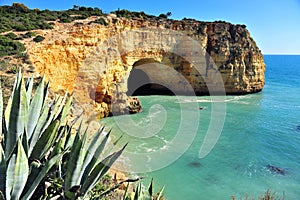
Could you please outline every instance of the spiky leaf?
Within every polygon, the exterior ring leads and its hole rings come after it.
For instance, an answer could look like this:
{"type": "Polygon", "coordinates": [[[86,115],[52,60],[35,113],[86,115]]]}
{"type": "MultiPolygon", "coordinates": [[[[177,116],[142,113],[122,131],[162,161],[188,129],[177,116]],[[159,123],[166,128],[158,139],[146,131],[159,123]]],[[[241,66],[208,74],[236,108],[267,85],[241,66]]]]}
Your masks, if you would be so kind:
{"type": "Polygon", "coordinates": [[[4,151],[1,144],[0,145],[0,191],[4,191],[3,192],[5,191],[5,187],[6,173],[6,161],[4,151]]]}
{"type": "Polygon", "coordinates": [[[42,110],[43,110],[41,116],[40,116],[34,131],[30,139],[29,140],[29,155],[31,155],[32,151],[42,132],[41,132],[43,128],[44,128],[48,118],[49,108],[50,107],[44,106],[42,110]]]}
{"type": "MultiPolygon", "coordinates": [[[[36,90],[32,100],[29,107],[28,121],[31,122],[27,124],[27,128],[28,138],[32,138],[31,137],[39,119],[40,115],[44,100],[44,79],[42,79],[37,89],[36,90]]],[[[28,98],[28,93],[27,96],[28,98]]]]}
{"type": "Polygon", "coordinates": [[[153,178],[152,178],[148,188],[149,195],[152,196],[153,194],[153,178]]]}
{"type": "Polygon", "coordinates": [[[20,135],[24,132],[24,127],[26,130],[25,124],[27,124],[28,116],[28,108],[27,99],[24,82],[23,83],[23,79],[16,88],[14,95],[12,99],[11,109],[8,118],[9,121],[8,126],[8,132],[6,140],[6,148],[5,152],[7,159],[12,152],[15,146],[17,140],[20,135]]]}
{"type": "Polygon", "coordinates": [[[67,169],[65,181],[65,189],[68,190],[72,187],[78,185],[80,185],[81,178],[83,173],[82,170],[84,159],[86,155],[86,149],[84,149],[84,145],[86,138],[86,134],[84,134],[83,138],[80,138],[80,128],[76,135],[75,140],[73,144],[74,145],[71,151],[70,155],[70,159],[67,165],[67,169]]]}
{"type": "Polygon", "coordinates": [[[43,157],[49,150],[55,142],[58,132],[57,130],[59,126],[60,122],[59,120],[55,120],[45,131],[39,139],[34,147],[32,152],[30,156],[31,159],[42,159],[43,157]]]}
{"type": "Polygon", "coordinates": [[[90,174],[86,179],[83,184],[81,189],[80,192],[83,196],[87,195],[88,191],[90,191],[100,180],[106,173],[109,170],[112,165],[122,153],[127,145],[127,143],[122,149],[110,155],[104,159],[94,167],[94,168],[90,174]]]}
{"type": "Polygon", "coordinates": [[[137,186],[135,191],[134,200],[141,200],[141,193],[142,195],[141,191],[142,193],[141,182],[139,182],[137,186]]]}
{"type": "Polygon", "coordinates": [[[162,198],[163,194],[163,193],[165,186],[163,186],[161,190],[158,192],[157,196],[157,200],[160,200],[162,198]]]}
{"type": "Polygon", "coordinates": [[[61,124],[64,125],[66,124],[66,118],[70,110],[73,99],[73,96],[71,96],[68,100],[64,107],[62,111],[61,118],[61,124]]]}
{"type": "Polygon", "coordinates": [[[104,127],[103,127],[99,129],[97,133],[94,137],[90,144],[85,160],[85,162],[83,162],[87,165],[84,168],[84,179],[89,175],[91,171],[94,167],[97,161],[102,153],[105,146],[107,142],[111,131],[110,131],[105,135],[100,144],[101,145],[98,145],[100,141],[99,140],[102,133],[104,129],[104,127]]]}
{"type": "Polygon", "coordinates": [[[12,100],[16,91],[20,84],[22,77],[21,73],[21,69],[19,69],[19,71],[17,75],[16,76],[14,84],[12,93],[8,101],[5,111],[6,126],[8,129],[9,125],[9,121],[12,105],[12,100]]]}
{"type": "Polygon", "coordinates": [[[33,194],[39,184],[47,174],[50,169],[54,166],[54,164],[58,162],[66,152],[62,152],[61,154],[56,155],[52,158],[47,161],[43,166],[41,170],[38,174],[37,176],[30,176],[30,180],[29,178],[26,185],[30,186],[22,195],[22,200],[25,200],[30,199],[30,198],[33,194]]]}
{"type": "Polygon", "coordinates": [[[55,116],[59,108],[62,103],[63,100],[61,96],[60,96],[55,100],[53,101],[50,107],[50,112],[49,112],[50,114],[47,119],[46,123],[44,124],[42,129],[41,132],[44,132],[45,130],[51,123],[55,118],[55,116]]]}
{"type": "Polygon", "coordinates": [[[28,78],[25,85],[26,89],[27,92],[25,93],[27,94],[28,106],[30,105],[31,95],[32,95],[33,83],[33,79],[34,81],[33,77],[29,78],[28,78]]]}
{"type": "Polygon", "coordinates": [[[54,111],[54,118],[52,119],[57,119],[57,118],[61,113],[64,107],[67,97],[67,93],[68,95],[67,91],[64,96],[61,100],[62,101],[59,101],[58,105],[54,111]]]}
{"type": "Polygon", "coordinates": [[[3,193],[0,189],[0,200],[5,200],[5,198],[3,193]]]}
{"type": "Polygon", "coordinates": [[[16,154],[13,154],[11,158],[7,167],[6,180],[6,198],[9,199],[19,199],[24,188],[28,177],[29,171],[28,160],[20,139],[18,139],[17,146],[17,150],[16,154]]]}

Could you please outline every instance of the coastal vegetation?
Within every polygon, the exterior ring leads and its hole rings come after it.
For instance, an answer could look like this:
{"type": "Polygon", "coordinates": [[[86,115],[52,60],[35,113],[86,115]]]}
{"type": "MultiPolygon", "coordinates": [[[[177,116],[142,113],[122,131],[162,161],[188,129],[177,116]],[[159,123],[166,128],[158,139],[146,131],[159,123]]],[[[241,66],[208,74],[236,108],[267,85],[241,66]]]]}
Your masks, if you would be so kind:
{"type": "MultiPolygon", "coordinates": [[[[49,29],[53,29],[53,22],[57,21],[61,23],[69,23],[78,20],[85,19],[92,16],[105,16],[105,15],[100,8],[85,7],[81,6],[74,5],[73,8],[67,10],[57,11],[33,9],[29,9],[28,7],[23,4],[19,3],[13,3],[12,6],[0,6],[0,22],[1,20],[0,29],[0,33],[5,33],[0,36],[0,56],[20,55],[26,50],[24,45],[18,41],[28,38],[35,37],[33,40],[36,42],[40,42],[43,40],[43,36],[35,36],[34,30],[43,29],[41,30],[49,29]],[[17,35],[10,31],[21,32],[26,32],[17,35]]],[[[130,11],[123,9],[115,11],[110,12],[115,14],[119,17],[124,17],[130,19],[134,18],[149,19],[166,19],[171,16],[171,12],[167,12],[166,14],[160,14],[157,18],[157,16],[146,14],[144,11],[140,12],[130,11]]],[[[105,26],[109,24],[102,18],[100,18],[90,22],[90,23],[96,23],[101,24],[105,26]]]]}
{"type": "MultiPolygon", "coordinates": [[[[102,126],[93,134],[90,140],[86,138],[91,135],[91,130],[80,121],[78,116],[70,122],[68,119],[70,110],[72,103],[72,96],[68,97],[67,92],[64,97],[59,96],[52,100],[48,100],[48,95],[49,83],[45,83],[44,78],[40,80],[38,86],[34,89],[34,79],[32,78],[25,80],[19,71],[16,77],[12,93],[5,110],[3,108],[2,87],[0,90],[0,119],[1,123],[0,132],[0,199],[26,199],[35,198],[49,199],[53,198],[74,199],[94,199],[97,193],[97,198],[101,198],[115,190],[117,187],[108,188],[101,185],[108,178],[106,174],[112,165],[122,153],[126,146],[126,143],[119,151],[113,152],[107,147],[107,143],[110,133],[104,133],[105,128],[102,126]]],[[[139,197],[145,194],[139,183],[133,199],[142,199],[139,197]]],[[[150,199],[153,193],[152,181],[149,191],[150,199]]],[[[127,190],[123,196],[127,198],[127,190]]],[[[119,141],[118,139],[113,143],[115,144],[119,141]]],[[[161,196],[162,191],[158,194],[161,196]]]]}
{"type": "Polygon", "coordinates": [[[0,19],[1,22],[0,27],[0,33],[13,30],[18,31],[27,31],[41,29],[49,29],[53,28],[51,22],[58,20],[59,22],[64,23],[68,23],[80,19],[85,19],[91,16],[103,16],[102,10],[98,8],[84,7],[80,7],[75,5],[72,9],[61,11],[55,11],[34,9],[30,9],[23,4],[19,3],[13,3],[12,6],[1,6],[0,9],[1,16],[0,19]]]}

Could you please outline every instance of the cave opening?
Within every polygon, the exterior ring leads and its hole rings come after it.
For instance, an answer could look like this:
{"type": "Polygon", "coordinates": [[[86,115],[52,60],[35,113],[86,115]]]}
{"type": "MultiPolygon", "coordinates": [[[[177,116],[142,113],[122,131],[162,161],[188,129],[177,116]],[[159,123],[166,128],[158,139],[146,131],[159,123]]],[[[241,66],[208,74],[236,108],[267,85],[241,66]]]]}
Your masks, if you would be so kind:
{"type": "Polygon", "coordinates": [[[156,75],[155,73],[160,73],[158,67],[156,67],[160,64],[152,59],[142,59],[133,64],[133,68],[130,72],[130,74],[127,83],[127,95],[130,96],[136,96],[157,95],[174,95],[174,94],[170,89],[159,83],[157,83],[153,80],[156,75]]]}

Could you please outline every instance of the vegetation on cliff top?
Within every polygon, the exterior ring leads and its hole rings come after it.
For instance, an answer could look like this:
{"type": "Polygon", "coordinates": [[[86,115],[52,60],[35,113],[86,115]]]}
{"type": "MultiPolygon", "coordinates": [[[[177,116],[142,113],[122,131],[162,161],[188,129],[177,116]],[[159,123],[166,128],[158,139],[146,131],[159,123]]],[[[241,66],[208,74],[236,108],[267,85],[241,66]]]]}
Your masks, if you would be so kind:
{"type": "MultiPolygon", "coordinates": [[[[34,9],[30,9],[23,4],[19,3],[13,3],[12,6],[0,6],[0,14],[1,12],[0,21],[1,21],[0,28],[0,33],[13,30],[16,31],[26,31],[40,29],[51,29],[53,24],[50,22],[57,21],[57,20],[62,23],[67,23],[71,22],[75,20],[85,19],[91,16],[101,16],[105,15],[102,10],[98,8],[86,7],[74,5],[72,9],[65,10],[61,11],[55,11],[34,9]]],[[[153,15],[149,15],[143,12],[134,12],[126,10],[122,10],[118,9],[117,11],[110,12],[115,14],[119,17],[133,18],[156,19],[157,17],[153,15]]],[[[158,18],[166,18],[171,16],[171,11],[165,14],[161,14],[158,18]]]]}
{"type": "Polygon", "coordinates": [[[100,8],[82,7],[75,6],[71,9],[62,11],[55,11],[34,9],[30,9],[23,4],[17,3],[13,3],[13,6],[1,6],[0,9],[1,16],[0,19],[1,22],[0,27],[0,32],[4,32],[13,30],[18,31],[26,31],[40,29],[51,29],[52,27],[51,21],[59,20],[59,22],[64,23],[72,22],[72,21],[80,19],[85,19],[91,16],[102,16],[103,14],[100,8]]]}

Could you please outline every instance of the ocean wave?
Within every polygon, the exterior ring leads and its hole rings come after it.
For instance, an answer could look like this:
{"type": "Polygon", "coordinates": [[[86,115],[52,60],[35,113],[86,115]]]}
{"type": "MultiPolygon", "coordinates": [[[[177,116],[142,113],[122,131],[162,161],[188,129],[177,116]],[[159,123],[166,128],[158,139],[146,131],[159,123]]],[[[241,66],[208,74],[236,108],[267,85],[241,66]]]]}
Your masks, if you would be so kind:
{"type": "Polygon", "coordinates": [[[253,98],[249,96],[251,95],[243,95],[241,96],[234,96],[218,97],[214,97],[202,99],[181,99],[176,101],[175,103],[215,103],[232,102],[240,102],[242,100],[253,98]]]}

